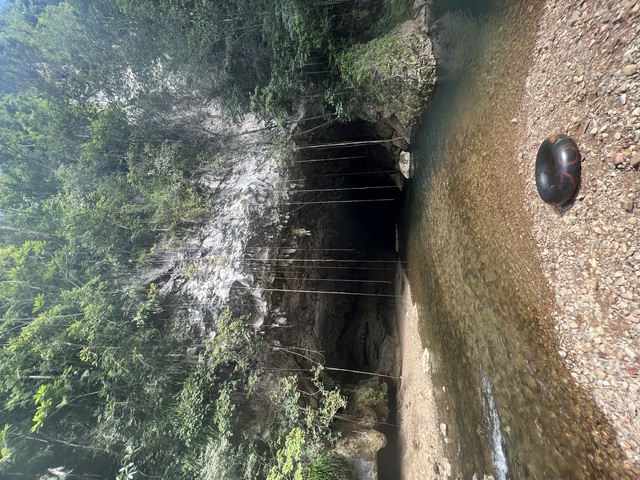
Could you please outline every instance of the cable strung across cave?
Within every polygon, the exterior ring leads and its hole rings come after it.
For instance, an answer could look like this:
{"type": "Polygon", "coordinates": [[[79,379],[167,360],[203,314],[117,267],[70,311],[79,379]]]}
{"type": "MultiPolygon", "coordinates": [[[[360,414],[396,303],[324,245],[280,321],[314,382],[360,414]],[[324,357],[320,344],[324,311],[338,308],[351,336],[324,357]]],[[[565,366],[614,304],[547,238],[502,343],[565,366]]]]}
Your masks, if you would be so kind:
{"type": "Polygon", "coordinates": [[[388,175],[398,173],[398,170],[382,170],[378,171],[356,172],[322,174],[310,175],[304,178],[290,179],[277,180],[278,183],[286,183],[299,182],[306,181],[313,178],[340,177],[354,176],[367,175],[388,175]]]}
{"type": "MultiPolygon", "coordinates": [[[[271,288],[259,288],[263,291],[268,292],[298,293],[311,293],[331,295],[361,296],[372,297],[395,298],[399,298],[399,295],[389,294],[368,293],[358,292],[345,292],[335,291],[315,290],[293,289],[271,288]]],[[[241,286],[237,286],[233,288],[252,290],[255,288],[249,287],[241,286]]]]}
{"type": "Polygon", "coordinates": [[[324,204],[328,204],[351,203],[357,203],[380,202],[392,202],[396,200],[391,198],[388,199],[370,199],[348,200],[336,200],[316,201],[312,201],[306,202],[302,201],[296,202],[283,202],[282,205],[299,205],[324,204]]]}
{"type": "Polygon", "coordinates": [[[316,159],[299,160],[292,162],[295,164],[313,163],[318,162],[333,161],[346,160],[355,159],[368,158],[368,155],[358,155],[354,156],[332,157],[316,159]]]}
{"type": "MultiPolygon", "coordinates": [[[[249,271],[258,272],[263,271],[263,268],[266,266],[270,267],[274,269],[284,269],[291,266],[287,265],[281,265],[269,264],[263,263],[261,267],[254,266],[250,266],[246,269],[249,271]]],[[[348,270],[365,270],[388,271],[395,271],[396,267],[395,266],[383,267],[356,267],[350,266],[348,270]]],[[[304,269],[325,269],[329,270],[338,268],[334,266],[306,265],[304,265],[304,269]]],[[[410,270],[405,268],[405,272],[410,270]]]]}
{"type": "Polygon", "coordinates": [[[300,193],[323,192],[333,192],[352,191],[365,190],[388,189],[397,189],[398,187],[394,185],[387,185],[383,186],[379,186],[357,187],[349,187],[317,189],[304,189],[288,190],[285,192],[296,193],[300,193]]]}
{"type": "Polygon", "coordinates": [[[361,283],[384,284],[392,284],[392,281],[378,280],[371,280],[349,279],[323,278],[314,278],[292,277],[273,277],[274,280],[281,280],[304,281],[314,281],[312,282],[321,281],[341,282],[356,283],[361,283]]]}
{"type": "Polygon", "coordinates": [[[357,263],[373,263],[394,264],[398,263],[398,260],[370,260],[362,259],[364,260],[354,259],[311,259],[289,258],[268,258],[264,259],[256,258],[246,258],[245,261],[263,262],[272,261],[297,262],[334,262],[357,263]]]}

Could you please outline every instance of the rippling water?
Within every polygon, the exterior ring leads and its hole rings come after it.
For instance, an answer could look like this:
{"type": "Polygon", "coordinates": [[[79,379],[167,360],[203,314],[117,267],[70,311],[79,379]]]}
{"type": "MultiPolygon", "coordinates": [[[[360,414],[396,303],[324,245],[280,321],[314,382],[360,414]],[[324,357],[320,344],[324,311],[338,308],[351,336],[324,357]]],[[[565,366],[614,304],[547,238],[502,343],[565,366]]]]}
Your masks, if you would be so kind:
{"type": "Polygon", "coordinates": [[[405,208],[405,251],[409,277],[419,308],[423,344],[430,349],[441,417],[449,426],[448,454],[460,478],[471,479],[474,474],[492,474],[498,479],[543,478],[556,479],[623,478],[622,457],[606,419],[584,392],[575,386],[557,353],[554,327],[549,315],[554,302],[539,267],[539,258],[524,215],[523,180],[514,177],[513,157],[516,133],[511,119],[517,115],[543,1],[441,1],[434,10],[439,20],[434,31],[440,59],[441,82],[422,125],[415,134],[413,156],[417,163],[416,176],[410,181],[405,208]]]}

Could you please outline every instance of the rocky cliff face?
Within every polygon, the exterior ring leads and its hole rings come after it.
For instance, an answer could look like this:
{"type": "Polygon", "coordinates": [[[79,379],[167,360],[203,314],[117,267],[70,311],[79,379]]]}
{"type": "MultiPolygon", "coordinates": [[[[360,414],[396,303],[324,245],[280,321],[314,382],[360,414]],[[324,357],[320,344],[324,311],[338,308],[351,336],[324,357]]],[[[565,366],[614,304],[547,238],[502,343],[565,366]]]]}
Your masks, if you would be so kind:
{"type": "Polygon", "coordinates": [[[199,184],[210,205],[208,218],[194,235],[187,238],[186,249],[173,263],[169,280],[164,284],[163,293],[180,297],[188,310],[189,326],[203,333],[210,333],[215,330],[215,322],[229,305],[235,313],[247,315],[249,323],[257,330],[271,313],[264,289],[265,281],[270,275],[267,263],[260,261],[274,256],[288,217],[281,206],[289,196],[289,170],[284,166],[287,160],[285,151],[274,146],[277,139],[267,131],[248,133],[261,127],[250,118],[244,124],[225,133],[227,139],[224,163],[219,172],[210,171],[201,176],[199,184]]]}

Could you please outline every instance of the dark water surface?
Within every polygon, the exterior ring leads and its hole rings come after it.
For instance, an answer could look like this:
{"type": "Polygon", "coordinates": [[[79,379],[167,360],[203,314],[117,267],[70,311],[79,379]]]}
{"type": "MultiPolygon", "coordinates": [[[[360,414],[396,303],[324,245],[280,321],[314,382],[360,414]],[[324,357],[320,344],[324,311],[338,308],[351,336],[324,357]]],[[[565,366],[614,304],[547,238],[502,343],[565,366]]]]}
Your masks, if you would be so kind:
{"type": "Polygon", "coordinates": [[[449,426],[447,454],[454,466],[454,478],[471,479],[473,475],[493,474],[497,480],[530,478],[551,479],[624,478],[621,453],[614,443],[615,435],[596,405],[573,383],[558,354],[552,318],[553,298],[539,268],[539,259],[524,212],[523,179],[513,178],[516,130],[511,120],[518,114],[543,2],[539,0],[442,1],[434,6],[441,81],[421,127],[414,134],[412,155],[417,162],[416,176],[410,181],[405,206],[404,251],[414,298],[418,303],[423,345],[430,350],[441,418],[449,426]]]}

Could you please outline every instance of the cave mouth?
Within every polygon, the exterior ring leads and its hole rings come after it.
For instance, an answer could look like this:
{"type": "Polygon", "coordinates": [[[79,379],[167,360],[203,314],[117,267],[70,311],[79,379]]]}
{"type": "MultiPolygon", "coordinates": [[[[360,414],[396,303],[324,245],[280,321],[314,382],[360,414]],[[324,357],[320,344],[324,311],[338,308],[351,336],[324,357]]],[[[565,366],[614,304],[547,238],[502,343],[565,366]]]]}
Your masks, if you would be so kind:
{"type": "MultiPolygon", "coordinates": [[[[398,375],[397,340],[395,320],[395,280],[398,257],[396,250],[396,226],[402,193],[398,185],[400,175],[396,167],[399,150],[378,135],[373,125],[362,120],[334,127],[311,142],[332,147],[302,149],[295,163],[291,191],[292,207],[289,213],[289,222],[295,235],[295,258],[275,277],[281,279],[278,288],[300,292],[296,297],[282,296],[282,310],[306,317],[305,324],[320,344],[316,347],[324,353],[325,365],[351,371],[331,375],[344,385],[354,385],[373,377],[353,371],[379,373],[393,377],[398,375]]],[[[377,429],[387,436],[387,446],[378,453],[379,476],[381,480],[399,478],[399,457],[396,421],[396,385],[394,380],[385,378],[389,403],[379,408],[377,429]]],[[[310,344],[304,339],[299,339],[298,345],[310,344]]]]}
{"type": "Polygon", "coordinates": [[[320,309],[332,320],[316,318],[314,322],[316,332],[323,340],[323,349],[331,361],[346,369],[374,372],[385,368],[382,349],[384,340],[394,329],[394,286],[397,257],[396,246],[396,226],[402,193],[397,184],[397,152],[382,141],[372,124],[361,120],[331,128],[313,142],[318,145],[332,145],[326,148],[313,148],[302,150],[294,165],[295,177],[290,193],[293,201],[290,224],[301,227],[304,237],[297,239],[296,264],[290,264],[291,278],[302,279],[293,281],[294,289],[330,292],[316,299],[325,307],[320,309]]]}

